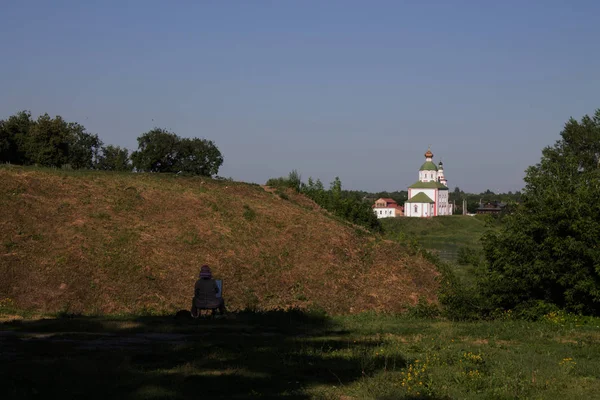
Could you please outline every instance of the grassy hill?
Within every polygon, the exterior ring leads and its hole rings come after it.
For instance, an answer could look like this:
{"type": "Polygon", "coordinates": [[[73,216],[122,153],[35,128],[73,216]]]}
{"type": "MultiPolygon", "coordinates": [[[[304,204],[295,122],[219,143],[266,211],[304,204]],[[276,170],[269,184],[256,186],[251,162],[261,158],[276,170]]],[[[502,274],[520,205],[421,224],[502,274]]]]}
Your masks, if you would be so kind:
{"type": "Polygon", "coordinates": [[[437,254],[442,260],[449,262],[456,276],[465,283],[469,284],[474,282],[476,268],[471,261],[465,263],[459,257],[461,249],[469,251],[476,258],[483,259],[481,239],[484,233],[490,230],[496,229],[497,224],[487,216],[467,216],[457,215],[432,218],[390,218],[381,220],[386,238],[402,242],[412,239],[431,252],[437,254]]]}
{"type": "Polygon", "coordinates": [[[366,310],[399,311],[423,297],[435,302],[436,271],[433,265],[418,256],[412,256],[401,243],[384,240],[354,226],[338,221],[305,197],[292,193],[281,196],[255,185],[193,177],[180,177],[172,175],[38,170],[33,168],[1,167],[0,172],[0,300],[21,309],[98,313],[169,312],[190,306],[194,283],[201,265],[206,263],[212,266],[214,275],[224,280],[224,295],[231,309],[319,308],[334,313],[351,313],[366,310]]]}
{"type": "Polygon", "coordinates": [[[487,223],[485,217],[457,215],[433,218],[390,218],[380,220],[388,238],[413,238],[426,249],[437,253],[443,258],[455,258],[459,248],[466,247],[479,251],[482,247],[480,239],[485,232],[493,228],[487,223]]]}

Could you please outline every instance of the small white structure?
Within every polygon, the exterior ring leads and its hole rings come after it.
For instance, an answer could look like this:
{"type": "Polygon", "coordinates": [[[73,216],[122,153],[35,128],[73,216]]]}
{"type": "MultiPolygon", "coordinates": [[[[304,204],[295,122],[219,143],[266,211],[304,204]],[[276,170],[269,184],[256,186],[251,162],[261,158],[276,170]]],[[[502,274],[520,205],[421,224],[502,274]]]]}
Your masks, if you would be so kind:
{"type": "Polygon", "coordinates": [[[404,211],[404,215],[408,217],[430,217],[446,215],[452,215],[453,210],[452,206],[449,202],[449,190],[447,186],[447,180],[444,174],[443,165],[440,161],[437,167],[433,161],[433,154],[429,148],[425,155],[426,160],[419,170],[419,180],[408,188],[408,199],[405,203],[404,211]]]}
{"type": "Polygon", "coordinates": [[[372,206],[377,218],[386,218],[402,216],[403,214],[403,210],[402,206],[399,206],[396,201],[390,198],[381,198],[377,200],[373,206],[372,206]]]}

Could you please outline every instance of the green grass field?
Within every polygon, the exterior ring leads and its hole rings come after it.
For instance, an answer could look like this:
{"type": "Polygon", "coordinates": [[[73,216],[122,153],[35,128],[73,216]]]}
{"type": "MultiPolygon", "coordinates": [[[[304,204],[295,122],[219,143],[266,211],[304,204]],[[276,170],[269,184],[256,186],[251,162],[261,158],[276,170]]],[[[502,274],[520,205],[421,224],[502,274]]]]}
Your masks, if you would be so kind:
{"type": "Polygon", "coordinates": [[[384,234],[387,239],[402,241],[413,240],[425,249],[435,254],[445,261],[451,264],[456,275],[464,282],[472,282],[474,275],[474,266],[470,264],[459,265],[458,261],[460,249],[469,249],[476,252],[481,252],[482,248],[481,238],[488,231],[497,229],[498,223],[486,216],[467,216],[457,215],[432,218],[393,218],[381,219],[384,234]]]}
{"type": "Polygon", "coordinates": [[[556,315],[536,323],[506,319],[491,322],[461,323],[372,314],[328,318],[291,312],[272,312],[263,314],[239,313],[220,320],[177,321],[171,317],[70,317],[3,322],[0,326],[0,381],[3,399],[72,398],[184,399],[189,398],[399,399],[589,399],[600,398],[600,321],[596,319],[579,320],[556,315]]]}
{"type": "Polygon", "coordinates": [[[450,216],[431,218],[389,218],[380,220],[384,229],[386,237],[392,239],[397,238],[402,235],[414,239],[425,248],[429,250],[441,252],[455,252],[461,247],[470,247],[476,249],[481,249],[481,244],[480,239],[483,234],[492,228],[490,223],[485,222],[489,219],[478,216],[466,216],[459,215],[455,216],[450,216]]]}

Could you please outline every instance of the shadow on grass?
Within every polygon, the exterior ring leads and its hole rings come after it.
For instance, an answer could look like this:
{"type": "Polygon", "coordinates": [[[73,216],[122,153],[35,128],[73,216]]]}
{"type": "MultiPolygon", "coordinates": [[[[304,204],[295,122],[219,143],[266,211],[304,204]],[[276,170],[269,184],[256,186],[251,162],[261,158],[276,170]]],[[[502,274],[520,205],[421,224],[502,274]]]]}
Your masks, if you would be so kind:
{"type": "MultiPolygon", "coordinates": [[[[349,332],[339,329],[327,317],[292,311],[284,312],[230,314],[226,319],[177,320],[172,317],[135,317],[129,318],[77,317],[3,323],[0,327],[0,382],[4,398],[228,398],[311,398],[310,389],[322,385],[346,385],[380,368],[369,355],[379,342],[366,339],[357,343],[349,338],[349,332]]],[[[397,368],[406,366],[405,360],[397,359],[397,368]]]]}

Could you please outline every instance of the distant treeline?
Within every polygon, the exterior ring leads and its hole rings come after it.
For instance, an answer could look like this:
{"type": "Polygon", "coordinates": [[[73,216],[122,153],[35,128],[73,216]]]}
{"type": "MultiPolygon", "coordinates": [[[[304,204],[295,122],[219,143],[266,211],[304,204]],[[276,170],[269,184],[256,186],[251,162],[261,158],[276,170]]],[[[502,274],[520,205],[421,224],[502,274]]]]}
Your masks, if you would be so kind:
{"type": "MultiPolygon", "coordinates": [[[[326,190],[320,179],[314,180],[309,176],[307,183],[302,182],[301,175],[294,169],[287,177],[271,178],[265,183],[270,186],[291,188],[298,192],[306,195],[322,207],[351,222],[375,231],[381,231],[382,227],[372,209],[375,200],[381,198],[390,198],[395,200],[401,207],[408,198],[408,191],[382,192],[371,192],[352,190],[342,190],[341,180],[337,176],[326,190]]],[[[520,192],[501,193],[497,194],[489,190],[478,194],[472,193],[465,193],[457,187],[450,194],[450,201],[457,203],[453,214],[462,214],[462,202],[464,198],[467,202],[467,213],[475,213],[481,203],[498,201],[509,205],[518,203],[521,196],[520,192]]],[[[507,211],[513,208],[508,206],[507,211]]]]}
{"type": "Polygon", "coordinates": [[[514,192],[510,191],[507,193],[496,193],[488,189],[486,191],[479,193],[466,193],[457,186],[449,195],[450,202],[454,202],[455,204],[454,214],[462,214],[463,200],[466,200],[467,209],[467,213],[475,213],[480,204],[483,204],[497,202],[505,203],[510,209],[515,204],[521,202],[521,192],[519,191],[514,192]]]}
{"type": "MultiPolygon", "coordinates": [[[[517,203],[521,200],[521,191],[502,193],[496,193],[488,189],[484,192],[478,193],[467,193],[457,187],[449,193],[449,199],[451,203],[455,202],[454,214],[462,214],[463,200],[467,200],[467,213],[475,213],[480,203],[501,202],[509,205],[517,203]]],[[[352,198],[373,204],[376,199],[383,198],[390,198],[396,201],[399,205],[403,205],[408,198],[408,191],[404,191],[384,192],[348,191],[342,191],[342,198],[352,198]]]]}
{"type": "Polygon", "coordinates": [[[138,136],[138,150],[130,154],[126,148],[104,144],[97,134],[87,132],[84,126],[76,122],[67,122],[60,115],[52,118],[46,113],[33,120],[29,111],[21,111],[0,122],[0,162],[24,165],[37,165],[47,167],[114,171],[163,172],[179,172],[209,176],[217,174],[223,160],[221,153],[212,141],[195,138],[182,138],[171,132],[157,128],[138,136]]]}

